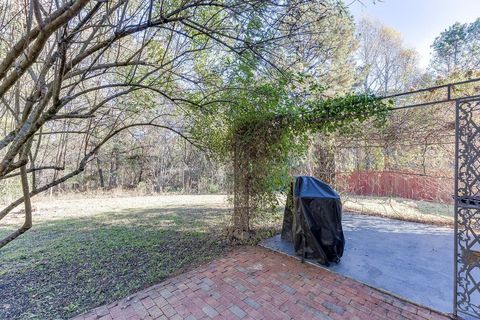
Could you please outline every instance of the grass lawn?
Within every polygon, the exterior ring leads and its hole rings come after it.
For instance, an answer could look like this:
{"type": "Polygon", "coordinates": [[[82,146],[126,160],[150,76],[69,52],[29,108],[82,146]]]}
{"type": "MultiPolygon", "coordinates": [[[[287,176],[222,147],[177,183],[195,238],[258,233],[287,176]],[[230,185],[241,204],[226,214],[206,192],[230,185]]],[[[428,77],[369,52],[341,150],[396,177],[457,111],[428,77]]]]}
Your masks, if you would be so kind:
{"type": "MultiPolygon", "coordinates": [[[[229,216],[224,196],[168,196],[82,199],[73,200],[47,199],[35,201],[34,228],[0,251],[0,319],[63,319],[126,296],[145,287],[158,282],[171,275],[196,266],[220,255],[229,249],[223,235],[229,216]]],[[[21,224],[22,214],[9,215],[0,227],[0,238],[21,224]]],[[[280,224],[280,215],[277,220],[277,229],[280,224]]]]}

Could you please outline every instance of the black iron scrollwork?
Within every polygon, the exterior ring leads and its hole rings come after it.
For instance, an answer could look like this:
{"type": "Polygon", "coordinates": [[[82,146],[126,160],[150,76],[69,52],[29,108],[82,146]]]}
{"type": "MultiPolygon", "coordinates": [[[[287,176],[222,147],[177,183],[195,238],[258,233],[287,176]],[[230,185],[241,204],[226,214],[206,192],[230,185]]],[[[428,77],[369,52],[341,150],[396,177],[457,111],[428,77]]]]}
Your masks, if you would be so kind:
{"type": "Polygon", "coordinates": [[[455,211],[456,218],[455,233],[456,245],[455,252],[456,258],[455,287],[455,312],[461,314],[480,318],[480,99],[457,100],[456,151],[456,156],[455,211]]]}

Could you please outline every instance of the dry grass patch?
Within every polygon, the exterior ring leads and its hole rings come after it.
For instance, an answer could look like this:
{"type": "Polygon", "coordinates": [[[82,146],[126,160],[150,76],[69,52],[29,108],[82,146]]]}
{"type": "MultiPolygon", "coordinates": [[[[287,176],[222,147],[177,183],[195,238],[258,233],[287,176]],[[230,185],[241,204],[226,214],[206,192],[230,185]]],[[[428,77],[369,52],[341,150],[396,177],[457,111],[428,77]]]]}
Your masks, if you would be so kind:
{"type": "Polygon", "coordinates": [[[343,202],[344,210],[349,212],[372,215],[389,218],[407,221],[425,223],[439,225],[453,225],[453,205],[431,202],[399,198],[378,197],[356,196],[349,195],[343,197],[343,202]]]}

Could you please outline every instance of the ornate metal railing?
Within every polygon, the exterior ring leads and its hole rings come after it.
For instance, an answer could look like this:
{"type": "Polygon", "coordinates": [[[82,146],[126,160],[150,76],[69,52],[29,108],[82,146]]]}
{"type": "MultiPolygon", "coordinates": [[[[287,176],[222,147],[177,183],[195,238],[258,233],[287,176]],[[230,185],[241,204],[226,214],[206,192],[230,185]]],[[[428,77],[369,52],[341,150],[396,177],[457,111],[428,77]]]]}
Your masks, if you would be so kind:
{"type": "Polygon", "coordinates": [[[456,100],[456,130],[455,207],[455,269],[454,310],[455,314],[472,316],[480,319],[480,97],[456,100]]]}

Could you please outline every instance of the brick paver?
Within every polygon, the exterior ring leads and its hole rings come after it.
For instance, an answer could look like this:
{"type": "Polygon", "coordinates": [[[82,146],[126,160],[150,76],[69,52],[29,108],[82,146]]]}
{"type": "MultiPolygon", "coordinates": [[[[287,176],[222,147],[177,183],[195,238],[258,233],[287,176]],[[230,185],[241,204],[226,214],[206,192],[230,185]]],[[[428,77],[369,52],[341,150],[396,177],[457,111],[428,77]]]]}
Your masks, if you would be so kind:
{"type": "Polygon", "coordinates": [[[345,277],[308,264],[302,264],[293,258],[258,247],[242,247],[207,265],[173,278],[109,305],[100,307],[75,318],[79,320],[92,319],[270,319],[344,319],[350,320],[401,319],[449,319],[445,316],[394,297],[345,277]]]}

